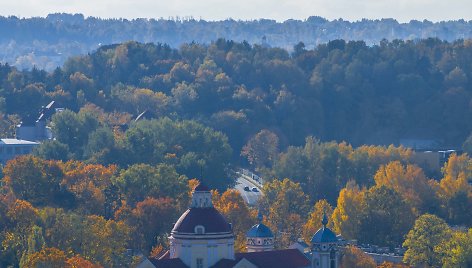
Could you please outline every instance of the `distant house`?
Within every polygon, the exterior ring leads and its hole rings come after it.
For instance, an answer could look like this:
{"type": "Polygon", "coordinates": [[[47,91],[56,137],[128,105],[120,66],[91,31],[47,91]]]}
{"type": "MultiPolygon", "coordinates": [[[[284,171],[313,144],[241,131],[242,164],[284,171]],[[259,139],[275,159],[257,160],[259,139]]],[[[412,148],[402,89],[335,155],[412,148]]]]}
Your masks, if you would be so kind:
{"type": "Polygon", "coordinates": [[[51,101],[47,106],[42,107],[36,120],[32,119],[26,119],[19,124],[16,128],[16,138],[20,140],[36,141],[40,141],[53,138],[51,129],[47,125],[47,121],[51,118],[53,114],[64,109],[60,108],[55,108],[56,104],[55,101],[51,101]]]}
{"type": "Polygon", "coordinates": [[[400,139],[399,144],[404,147],[410,148],[416,151],[436,150],[440,148],[440,142],[436,140],[432,139],[400,139]]]}
{"type": "Polygon", "coordinates": [[[31,153],[34,147],[38,146],[39,144],[38,142],[34,142],[25,140],[13,139],[0,139],[0,160],[1,164],[5,165],[7,161],[12,159],[16,157],[17,156],[31,153]]]}

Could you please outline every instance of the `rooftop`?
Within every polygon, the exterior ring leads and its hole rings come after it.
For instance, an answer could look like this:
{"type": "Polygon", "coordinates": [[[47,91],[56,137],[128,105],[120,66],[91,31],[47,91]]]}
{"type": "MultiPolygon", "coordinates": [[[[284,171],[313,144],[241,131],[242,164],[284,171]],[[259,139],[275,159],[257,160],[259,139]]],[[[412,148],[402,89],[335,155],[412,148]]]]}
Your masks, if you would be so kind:
{"type": "Polygon", "coordinates": [[[231,233],[232,231],[231,225],[227,222],[223,216],[213,207],[205,207],[203,208],[189,208],[178,220],[174,226],[172,233],[195,233],[195,227],[199,225],[203,226],[205,234],[212,233],[231,233]]]}
{"type": "Polygon", "coordinates": [[[246,236],[249,237],[275,237],[270,229],[270,228],[265,225],[261,223],[255,225],[247,232],[246,236]]]}
{"type": "Polygon", "coordinates": [[[37,142],[29,141],[25,140],[13,139],[0,139],[0,144],[13,145],[39,145],[39,143],[37,142]]]}

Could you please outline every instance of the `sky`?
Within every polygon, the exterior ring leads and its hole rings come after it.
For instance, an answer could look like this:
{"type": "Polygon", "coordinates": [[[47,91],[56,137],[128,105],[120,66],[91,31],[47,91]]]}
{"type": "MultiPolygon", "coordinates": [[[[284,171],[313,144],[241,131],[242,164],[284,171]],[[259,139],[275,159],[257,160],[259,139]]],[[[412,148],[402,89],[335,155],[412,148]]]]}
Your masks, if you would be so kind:
{"type": "Polygon", "coordinates": [[[81,13],[87,16],[106,18],[162,18],[191,16],[196,19],[215,20],[234,19],[249,20],[262,18],[283,21],[290,19],[304,20],[310,16],[320,16],[331,20],[341,18],[345,20],[354,21],[364,18],[370,19],[393,18],[401,22],[407,22],[413,19],[420,20],[426,19],[431,21],[454,20],[462,19],[467,20],[472,20],[472,0],[466,0],[235,0],[231,1],[213,0],[81,0],[0,0],[1,6],[0,15],[7,16],[13,15],[19,17],[44,17],[48,14],[61,12],[70,13],[81,13]]]}

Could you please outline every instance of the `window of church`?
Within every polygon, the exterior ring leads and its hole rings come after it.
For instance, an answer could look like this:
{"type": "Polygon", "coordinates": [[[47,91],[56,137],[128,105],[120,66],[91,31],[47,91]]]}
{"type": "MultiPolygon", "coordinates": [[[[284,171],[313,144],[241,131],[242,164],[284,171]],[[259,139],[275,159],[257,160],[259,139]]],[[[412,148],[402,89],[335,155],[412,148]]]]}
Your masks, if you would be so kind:
{"type": "Polygon", "coordinates": [[[204,234],[205,232],[205,230],[203,226],[199,225],[195,227],[195,233],[198,234],[204,234]]]}
{"type": "Polygon", "coordinates": [[[330,268],[336,268],[335,263],[336,253],[334,249],[331,249],[330,254],[330,268]]]}
{"type": "Polygon", "coordinates": [[[196,261],[196,267],[199,268],[203,268],[203,259],[201,258],[197,258],[196,261]]]}

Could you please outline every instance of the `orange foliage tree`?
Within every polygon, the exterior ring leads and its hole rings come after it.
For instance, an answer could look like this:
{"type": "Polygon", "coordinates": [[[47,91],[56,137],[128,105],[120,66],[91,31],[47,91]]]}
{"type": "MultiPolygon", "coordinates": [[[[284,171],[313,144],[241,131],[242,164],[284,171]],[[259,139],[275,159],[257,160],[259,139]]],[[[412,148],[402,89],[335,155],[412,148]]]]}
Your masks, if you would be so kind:
{"type": "Polygon", "coordinates": [[[69,191],[73,193],[75,197],[80,209],[86,214],[104,215],[106,197],[104,191],[112,185],[111,179],[115,174],[117,170],[117,166],[111,165],[107,167],[102,165],[94,164],[87,164],[77,161],[70,161],[63,164],[65,175],[61,185],[66,186],[69,191]]]}
{"type": "Polygon", "coordinates": [[[150,252],[153,246],[156,245],[158,236],[163,234],[169,232],[173,222],[176,221],[178,211],[175,200],[171,198],[161,198],[157,199],[148,197],[143,201],[137,203],[136,208],[132,209],[130,217],[125,220],[133,229],[131,242],[134,247],[143,250],[146,254],[150,252]]]}
{"type": "MultiPolygon", "coordinates": [[[[61,167],[54,161],[48,161],[29,155],[21,156],[9,161],[3,170],[5,184],[13,191],[17,198],[29,201],[34,205],[44,205],[60,203],[56,200],[61,194],[60,184],[63,174],[61,167]]],[[[65,204],[63,199],[61,203],[65,204]]]]}
{"type": "Polygon", "coordinates": [[[248,207],[237,190],[233,189],[229,189],[219,196],[218,192],[214,191],[213,196],[213,201],[215,208],[221,212],[225,217],[233,226],[233,230],[236,236],[235,247],[237,251],[245,251],[245,233],[250,229],[251,225],[255,222],[252,216],[248,207]]]}

